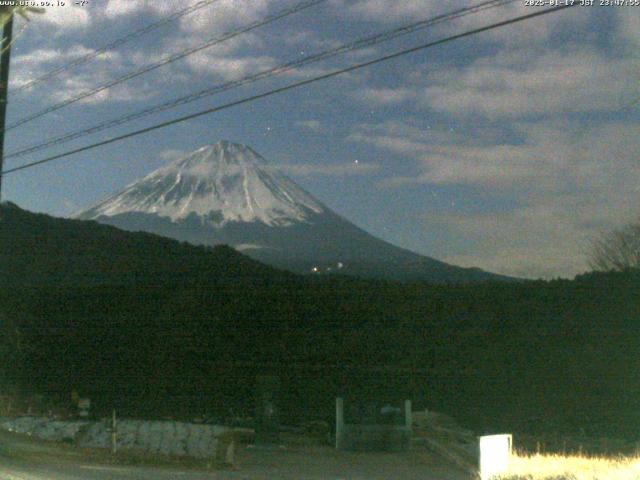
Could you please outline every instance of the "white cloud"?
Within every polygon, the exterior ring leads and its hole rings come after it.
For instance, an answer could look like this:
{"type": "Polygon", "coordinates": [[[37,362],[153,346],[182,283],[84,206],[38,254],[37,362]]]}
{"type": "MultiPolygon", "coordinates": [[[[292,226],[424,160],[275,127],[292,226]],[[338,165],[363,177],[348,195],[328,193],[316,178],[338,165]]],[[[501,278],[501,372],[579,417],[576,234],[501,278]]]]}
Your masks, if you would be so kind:
{"type": "Polygon", "coordinates": [[[185,7],[186,5],[174,2],[151,0],[108,0],[104,12],[107,18],[114,19],[119,17],[132,15],[142,12],[148,13],[154,15],[166,15],[185,7]]]}
{"type": "Polygon", "coordinates": [[[416,158],[420,155],[432,152],[435,145],[441,147],[447,145],[461,145],[463,141],[472,144],[491,142],[496,136],[496,130],[491,128],[479,126],[470,131],[465,131],[466,135],[457,131],[451,127],[447,128],[441,124],[423,127],[417,126],[418,120],[406,117],[406,121],[398,121],[392,120],[377,124],[363,124],[357,125],[347,139],[354,142],[366,143],[391,152],[411,158],[416,158]]]}
{"type": "MultiPolygon", "coordinates": [[[[526,20],[502,27],[483,32],[474,37],[474,41],[487,42],[497,42],[508,48],[520,48],[523,42],[530,46],[545,46],[560,33],[570,31],[575,31],[589,24],[590,19],[596,9],[589,8],[574,7],[565,10],[526,20]]],[[[456,32],[465,31],[510,19],[534,13],[538,10],[545,10],[548,6],[527,6],[524,0],[516,0],[511,3],[494,8],[488,8],[476,13],[461,17],[445,27],[456,32]]],[[[589,37],[583,37],[584,42],[589,42],[589,37]]],[[[447,11],[454,9],[449,7],[447,11]]]]}
{"type": "Polygon", "coordinates": [[[42,23],[56,26],[62,30],[84,28],[90,24],[89,8],[75,5],[74,2],[67,1],[64,6],[59,6],[45,7],[45,12],[41,15],[32,15],[32,24],[39,25],[42,23]]]}
{"type": "Polygon", "coordinates": [[[272,4],[282,5],[282,2],[278,3],[273,0],[252,0],[248,2],[239,2],[235,0],[219,0],[211,6],[201,10],[195,15],[187,15],[180,20],[180,25],[183,30],[192,34],[206,34],[207,37],[222,33],[233,27],[250,23],[264,16],[272,4]]]}
{"type": "Polygon", "coordinates": [[[295,122],[295,126],[300,127],[298,128],[309,130],[315,132],[319,132],[323,130],[322,125],[320,121],[312,119],[308,119],[310,120],[304,120],[295,122]]]}
{"type": "Polygon", "coordinates": [[[637,48],[640,47],[640,8],[620,8],[616,10],[617,14],[617,30],[620,37],[621,45],[626,47],[629,50],[636,49],[635,53],[637,56],[637,48]]]}
{"type": "MultiPolygon", "coordinates": [[[[180,29],[189,35],[196,35],[201,38],[211,38],[236,26],[244,25],[256,20],[265,14],[274,0],[253,0],[249,1],[227,0],[217,0],[208,5],[182,17],[178,21],[180,29]]],[[[188,2],[171,2],[164,0],[109,0],[104,10],[105,16],[110,19],[115,19],[121,17],[141,14],[157,16],[166,16],[190,6],[200,3],[195,0],[188,2]]]]}
{"type": "Polygon", "coordinates": [[[217,56],[215,52],[206,52],[202,51],[190,56],[185,60],[194,72],[201,74],[215,75],[221,77],[225,80],[233,80],[238,79],[252,73],[255,73],[275,66],[275,60],[267,56],[259,56],[255,57],[249,56],[244,57],[240,56],[217,56]]]}
{"type": "Polygon", "coordinates": [[[167,163],[172,162],[181,158],[185,157],[189,152],[185,150],[175,149],[166,149],[159,153],[159,158],[167,162],[167,163]]]}
{"type": "Polygon", "coordinates": [[[423,104],[436,111],[458,116],[474,114],[494,119],[502,117],[519,117],[525,115],[542,115],[615,110],[619,108],[629,87],[629,77],[637,67],[637,62],[626,58],[618,59],[605,57],[597,52],[566,47],[561,51],[550,52],[539,56],[529,54],[525,51],[505,53],[480,59],[462,68],[441,69],[427,76],[428,86],[421,91],[423,104]]]}
{"type": "Polygon", "coordinates": [[[281,35],[276,35],[269,41],[276,41],[291,47],[300,48],[313,49],[314,51],[335,48],[343,44],[335,39],[323,37],[317,32],[309,30],[302,30],[293,32],[288,31],[281,35]]]}
{"type": "MultiPolygon", "coordinates": [[[[46,73],[51,69],[92,53],[96,51],[79,44],[75,44],[68,47],[59,49],[47,48],[35,49],[25,54],[15,55],[12,59],[13,67],[11,80],[13,85],[18,86],[25,84],[30,80],[38,77],[46,73]]],[[[96,62],[100,65],[108,64],[112,67],[114,65],[119,65],[121,58],[120,53],[108,51],[98,55],[92,62],[96,62]]],[[[75,72],[64,72],[67,77],[75,72]]],[[[56,75],[55,79],[64,78],[64,74],[62,77],[56,75]]],[[[52,79],[48,83],[60,81],[52,79]]]]}
{"type": "MultiPolygon", "coordinates": [[[[122,83],[103,90],[79,100],[78,103],[87,105],[94,104],[99,104],[107,102],[124,102],[141,101],[153,97],[156,93],[152,87],[146,84],[140,83],[135,84],[127,83],[122,83]]],[[[61,83],[61,88],[53,89],[50,93],[50,98],[56,102],[61,102],[85,92],[90,91],[98,85],[104,84],[109,78],[107,72],[100,70],[95,70],[82,75],[66,76],[61,83]]]]}
{"type": "Polygon", "coordinates": [[[344,164],[288,164],[278,165],[279,168],[287,173],[298,176],[310,176],[317,175],[342,177],[347,176],[358,176],[371,174],[379,170],[380,165],[373,163],[368,163],[357,161],[344,164]]]}
{"type": "MultiPolygon", "coordinates": [[[[33,50],[26,54],[18,55],[12,59],[13,62],[36,68],[42,64],[53,63],[57,63],[71,61],[83,56],[94,53],[96,51],[79,44],[74,44],[65,49],[58,49],[46,48],[33,50]]],[[[107,51],[100,54],[94,59],[98,61],[112,61],[120,58],[120,54],[116,52],[107,51]]]]}
{"type": "MultiPolygon", "coordinates": [[[[55,102],[60,102],[84,93],[106,83],[126,69],[122,56],[119,52],[108,51],[100,54],[87,64],[61,72],[46,81],[47,89],[35,87],[31,92],[42,92],[41,96],[55,102]]],[[[18,87],[48,72],[53,68],[75,60],[96,51],[75,43],[67,48],[54,49],[48,48],[32,50],[31,52],[14,57],[14,66],[12,78],[12,85],[18,87]]],[[[150,98],[156,94],[153,83],[139,81],[121,83],[80,100],[79,104],[96,104],[112,101],[140,101],[150,98]]]]}
{"type": "Polygon", "coordinates": [[[351,15],[369,20],[381,22],[386,22],[395,21],[399,19],[412,19],[426,17],[432,15],[440,10],[438,2],[434,2],[431,0],[405,0],[401,1],[393,0],[359,0],[355,4],[348,7],[346,11],[351,15]]]}
{"type": "MultiPolygon", "coordinates": [[[[446,2],[435,2],[431,0],[359,0],[355,3],[340,1],[333,2],[337,10],[351,19],[364,20],[386,23],[412,22],[429,19],[454,12],[470,6],[468,2],[457,0],[446,2]]],[[[543,44],[556,32],[585,25],[593,9],[575,8],[573,10],[546,15],[542,18],[537,18],[482,33],[477,37],[477,41],[498,41],[505,44],[520,44],[523,40],[530,44],[543,44]]],[[[457,33],[535,12],[538,7],[526,6],[524,0],[515,0],[509,4],[485,8],[457,17],[452,21],[446,21],[427,28],[427,30],[439,35],[457,33]]]]}
{"type": "Polygon", "coordinates": [[[446,246],[437,247],[433,254],[448,262],[465,267],[478,267],[502,274],[528,278],[550,278],[577,274],[586,271],[586,257],[590,238],[589,233],[580,228],[566,209],[558,211],[547,205],[532,207],[525,207],[506,212],[469,214],[450,212],[440,212],[424,215],[422,226],[426,229],[437,229],[451,238],[463,238],[473,245],[472,249],[461,249],[454,253],[446,246]]]}
{"type": "Polygon", "coordinates": [[[422,225],[426,229],[437,229],[449,238],[462,238],[473,247],[459,248],[453,254],[449,245],[437,245],[433,254],[446,261],[463,266],[476,266],[503,274],[533,278],[569,277],[588,270],[588,256],[592,240],[602,233],[632,220],[637,216],[640,196],[636,191],[635,201],[616,195],[609,196],[604,203],[602,198],[591,198],[587,195],[569,195],[557,197],[542,197],[508,211],[467,213],[453,212],[437,212],[425,214],[422,225]]]}
{"type": "Polygon", "coordinates": [[[459,133],[441,129],[423,130],[396,121],[372,126],[361,126],[349,137],[351,141],[371,144],[379,148],[417,160],[422,173],[409,177],[397,177],[398,183],[459,184],[513,189],[535,184],[536,188],[556,191],[584,189],[598,190],[611,188],[614,181],[617,189],[624,187],[640,170],[637,153],[640,149],[640,124],[610,123],[587,125],[557,121],[519,122],[512,126],[521,138],[518,142],[497,142],[489,135],[482,139],[483,133],[471,140],[459,133]]]}
{"type": "MultiPolygon", "coordinates": [[[[205,35],[183,35],[178,38],[169,39],[166,43],[168,52],[178,52],[184,50],[197,48],[201,47],[204,43],[214,43],[214,45],[201,50],[197,53],[214,51],[217,54],[228,54],[237,52],[243,49],[247,49],[254,52],[264,47],[265,43],[261,36],[256,32],[246,32],[217,42],[217,39],[228,36],[223,34],[205,35]]],[[[169,54],[165,51],[164,55],[169,54]]]]}
{"type": "Polygon", "coordinates": [[[586,269],[586,253],[590,240],[600,233],[635,218],[640,210],[640,124],[608,122],[584,125],[557,120],[517,123],[514,127],[523,140],[516,143],[490,142],[490,135],[474,144],[453,134],[448,140],[446,132],[440,131],[439,137],[430,138],[423,130],[397,122],[359,128],[351,140],[375,145],[382,149],[409,157],[417,162],[418,170],[415,175],[391,178],[383,184],[396,187],[409,184],[442,185],[464,185],[481,189],[484,195],[506,196],[511,199],[511,206],[496,212],[462,213],[457,211],[425,213],[424,228],[445,230],[450,238],[463,238],[474,246],[470,249],[453,251],[449,243],[436,247],[432,254],[447,261],[467,266],[473,265],[506,274],[537,277],[547,277],[580,273],[586,269]]]}
{"type": "MultiPolygon", "coordinates": [[[[273,0],[253,0],[249,1],[225,0],[217,0],[208,5],[180,18],[179,23],[181,30],[193,34],[204,34],[210,37],[220,33],[225,29],[235,25],[244,24],[254,21],[266,13],[273,0]]],[[[199,2],[192,1],[185,4],[178,2],[173,2],[153,0],[109,0],[104,11],[106,16],[111,19],[125,16],[143,14],[158,16],[165,16],[183,9],[188,5],[194,5],[199,2]]]]}
{"type": "Polygon", "coordinates": [[[415,98],[416,92],[408,88],[366,88],[355,91],[354,93],[354,97],[364,103],[374,105],[396,105],[415,98]]]}
{"type": "Polygon", "coordinates": [[[111,19],[132,14],[142,10],[145,6],[143,1],[133,0],[108,0],[105,9],[105,15],[111,19]]]}

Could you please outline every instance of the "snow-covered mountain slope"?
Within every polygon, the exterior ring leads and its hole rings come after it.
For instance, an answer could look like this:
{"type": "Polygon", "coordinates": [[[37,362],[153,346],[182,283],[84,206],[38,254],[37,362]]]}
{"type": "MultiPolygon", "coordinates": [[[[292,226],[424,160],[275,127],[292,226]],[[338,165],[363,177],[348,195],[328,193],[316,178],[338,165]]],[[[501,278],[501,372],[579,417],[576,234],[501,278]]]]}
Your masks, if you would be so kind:
{"type": "Polygon", "coordinates": [[[217,226],[222,226],[228,222],[249,222],[258,221],[270,226],[281,226],[304,220],[312,213],[321,213],[326,209],[310,195],[285,176],[249,147],[224,141],[203,147],[187,156],[153,172],[149,175],[80,214],[81,218],[95,219],[103,216],[110,217],[133,212],[155,215],[168,218],[175,223],[194,214],[217,226]]]}
{"type": "Polygon", "coordinates": [[[202,147],[186,157],[157,170],[96,205],[78,214],[75,218],[95,220],[131,231],[145,231],[196,244],[210,245],[227,244],[264,263],[302,273],[336,272],[359,276],[398,280],[444,282],[471,282],[503,278],[478,269],[457,267],[392,245],[369,234],[329,209],[250,148],[242,145],[222,141],[213,145],[202,147]]]}

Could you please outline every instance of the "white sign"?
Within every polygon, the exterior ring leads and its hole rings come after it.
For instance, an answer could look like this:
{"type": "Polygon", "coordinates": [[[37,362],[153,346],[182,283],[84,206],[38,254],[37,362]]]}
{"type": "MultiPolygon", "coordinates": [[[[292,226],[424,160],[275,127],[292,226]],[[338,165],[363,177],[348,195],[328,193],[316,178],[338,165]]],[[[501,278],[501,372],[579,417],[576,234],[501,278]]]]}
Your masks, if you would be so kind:
{"type": "Polygon", "coordinates": [[[479,462],[480,474],[481,480],[490,480],[492,477],[507,473],[512,449],[512,434],[502,434],[500,435],[493,435],[480,437],[479,442],[480,457],[479,462]]]}

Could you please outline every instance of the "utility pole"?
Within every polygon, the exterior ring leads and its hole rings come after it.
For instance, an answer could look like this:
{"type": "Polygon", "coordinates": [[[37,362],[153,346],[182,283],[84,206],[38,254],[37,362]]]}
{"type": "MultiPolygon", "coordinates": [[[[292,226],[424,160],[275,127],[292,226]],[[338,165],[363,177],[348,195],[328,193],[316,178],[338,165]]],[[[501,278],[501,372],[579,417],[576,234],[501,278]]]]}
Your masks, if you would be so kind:
{"type": "Polygon", "coordinates": [[[0,60],[0,202],[2,199],[2,173],[4,166],[4,146],[6,119],[10,60],[12,34],[13,26],[13,14],[12,7],[3,5],[0,9],[0,18],[7,16],[5,23],[2,26],[2,36],[0,60]]]}

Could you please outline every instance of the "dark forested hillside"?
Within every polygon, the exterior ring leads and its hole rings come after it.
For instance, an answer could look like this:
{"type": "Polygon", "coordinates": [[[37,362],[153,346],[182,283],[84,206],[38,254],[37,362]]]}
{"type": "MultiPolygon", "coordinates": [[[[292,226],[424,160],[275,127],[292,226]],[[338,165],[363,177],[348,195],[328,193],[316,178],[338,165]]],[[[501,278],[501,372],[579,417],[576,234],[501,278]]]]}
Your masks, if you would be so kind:
{"type": "Polygon", "coordinates": [[[186,417],[203,414],[251,413],[256,374],[277,373],[282,379],[281,403],[291,419],[330,416],[333,397],[338,392],[368,391],[371,395],[409,394],[418,408],[427,407],[447,412],[479,430],[587,432],[614,436],[635,435],[640,425],[640,389],[638,340],[640,333],[640,276],[636,273],[589,274],[570,281],[469,285],[404,285],[337,277],[305,278],[271,269],[224,247],[204,249],[146,234],[127,233],[93,223],[56,219],[5,205],[0,209],[0,302],[2,373],[6,387],[29,393],[39,392],[65,401],[74,387],[92,398],[99,411],[115,406],[126,415],[168,415],[186,417]]]}
{"type": "Polygon", "coordinates": [[[9,282],[13,285],[39,285],[78,286],[101,285],[193,285],[202,283],[213,284],[236,282],[258,283],[268,278],[270,282],[291,280],[293,276],[256,262],[228,247],[198,247],[146,233],[129,233],[93,222],[57,219],[46,215],[29,213],[11,204],[3,204],[0,208],[0,261],[3,267],[2,283],[9,282]]]}

